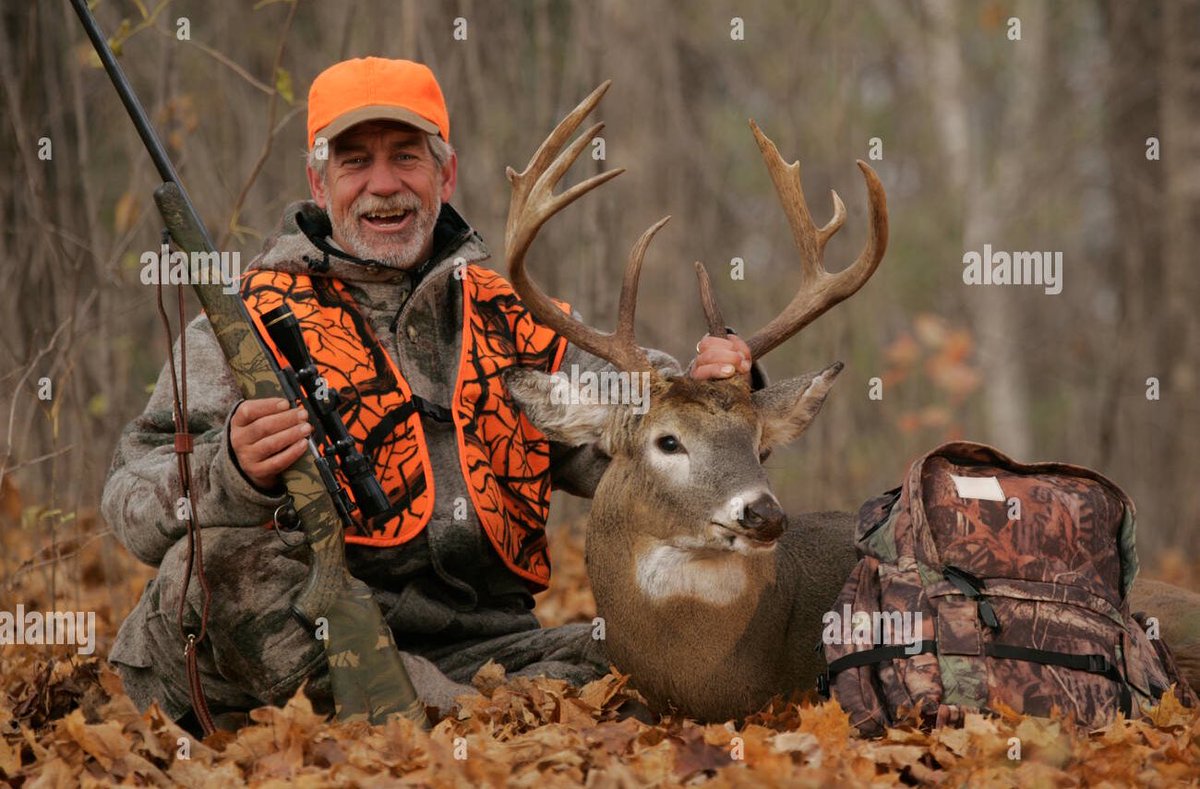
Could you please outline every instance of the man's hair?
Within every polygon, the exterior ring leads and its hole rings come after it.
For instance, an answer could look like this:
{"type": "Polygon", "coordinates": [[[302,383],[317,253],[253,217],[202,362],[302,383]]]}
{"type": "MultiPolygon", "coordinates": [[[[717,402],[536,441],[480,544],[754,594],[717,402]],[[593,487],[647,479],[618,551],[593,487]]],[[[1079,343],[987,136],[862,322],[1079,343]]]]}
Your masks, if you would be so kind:
{"type": "MultiPolygon", "coordinates": [[[[429,150],[439,169],[444,169],[454,152],[454,148],[437,134],[426,133],[426,139],[429,150]]],[[[323,159],[316,157],[316,147],[307,152],[307,163],[317,174],[321,181],[325,180],[330,146],[326,146],[326,155],[323,159]]]]}

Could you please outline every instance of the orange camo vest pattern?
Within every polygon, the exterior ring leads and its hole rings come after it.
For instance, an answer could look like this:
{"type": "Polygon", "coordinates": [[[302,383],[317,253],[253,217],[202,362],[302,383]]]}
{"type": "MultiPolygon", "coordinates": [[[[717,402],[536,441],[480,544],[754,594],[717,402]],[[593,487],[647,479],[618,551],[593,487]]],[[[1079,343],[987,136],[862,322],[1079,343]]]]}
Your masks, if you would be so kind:
{"type": "MultiPolygon", "coordinates": [[[[567,342],[532,318],[503,276],[470,264],[461,280],[463,289],[462,347],[451,410],[455,424],[461,467],[475,511],[492,545],[510,570],[539,591],[549,585],[550,567],[545,530],[550,498],[549,442],[522,414],[501,383],[500,373],[513,364],[552,373],[560,366],[567,342]]],[[[347,529],[346,542],[379,547],[400,545],[422,532],[433,512],[435,484],[419,412],[411,408],[412,392],[344,284],[337,279],[254,269],[243,278],[242,295],[264,340],[282,365],[287,365],[261,324],[261,315],[286,302],[300,323],[306,344],[323,378],[341,394],[340,414],[363,453],[374,461],[376,474],[390,502],[390,509],[365,524],[356,512],[354,530],[347,529]]]]}

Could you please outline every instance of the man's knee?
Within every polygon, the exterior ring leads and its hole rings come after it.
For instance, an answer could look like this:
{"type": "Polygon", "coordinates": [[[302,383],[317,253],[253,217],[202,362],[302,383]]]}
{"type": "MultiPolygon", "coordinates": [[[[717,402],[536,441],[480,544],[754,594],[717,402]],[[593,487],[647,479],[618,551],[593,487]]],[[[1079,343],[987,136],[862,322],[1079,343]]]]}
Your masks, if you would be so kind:
{"type": "MultiPolygon", "coordinates": [[[[307,549],[286,547],[275,534],[257,528],[205,528],[201,535],[203,564],[211,593],[205,639],[198,645],[197,653],[204,686],[212,703],[236,707],[251,703],[278,703],[290,696],[306,677],[324,668],[323,643],[291,613],[291,602],[308,575],[307,549]]],[[[188,691],[183,669],[183,639],[176,624],[180,596],[188,570],[186,539],[180,541],[165,555],[158,574],[123,628],[112,660],[125,665],[122,674],[136,696],[155,698],[177,710],[188,691]]],[[[183,616],[186,631],[197,634],[205,604],[199,578],[192,575],[183,616]]]]}
{"type": "MultiPolygon", "coordinates": [[[[193,560],[193,575],[188,590],[188,605],[198,614],[201,608],[203,588],[199,581],[200,560],[211,594],[209,619],[221,620],[228,616],[235,620],[244,618],[248,612],[270,610],[281,599],[291,599],[307,577],[307,549],[303,546],[289,547],[272,531],[255,528],[215,527],[200,530],[201,549],[193,560]]],[[[176,611],[188,570],[188,548],[186,538],[176,543],[168,552],[160,566],[157,578],[160,589],[160,610],[176,611]]]]}
{"type": "MultiPolygon", "coordinates": [[[[314,628],[296,618],[291,603],[307,578],[309,550],[306,546],[287,547],[275,533],[260,529],[219,529],[217,539],[204,542],[205,566],[212,572],[209,585],[211,590],[209,634],[212,646],[213,670],[222,677],[243,687],[265,703],[282,703],[308,677],[324,667],[324,648],[314,628]],[[215,545],[210,554],[209,542],[215,545]]],[[[189,605],[194,608],[196,599],[189,590],[189,605]]]]}

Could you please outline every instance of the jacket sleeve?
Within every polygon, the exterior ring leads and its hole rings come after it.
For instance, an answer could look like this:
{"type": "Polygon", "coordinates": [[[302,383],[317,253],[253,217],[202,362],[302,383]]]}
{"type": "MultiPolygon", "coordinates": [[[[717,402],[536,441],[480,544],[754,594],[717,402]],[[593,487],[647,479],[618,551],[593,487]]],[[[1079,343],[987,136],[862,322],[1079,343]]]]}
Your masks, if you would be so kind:
{"type": "MultiPolygon", "coordinates": [[[[101,503],[102,515],[122,544],[139,560],[156,567],[171,546],[186,533],[186,524],[175,515],[182,494],[174,449],[173,394],[168,361],[145,408],[122,432],[105,485],[101,503]]],[[[252,485],[237,466],[229,444],[228,420],[241,396],[207,319],[201,315],[187,327],[188,427],[195,440],[191,458],[193,516],[199,526],[258,526],[267,522],[286,496],[271,496],[252,485]]],[[[179,341],[173,353],[179,363],[179,341]]]]}

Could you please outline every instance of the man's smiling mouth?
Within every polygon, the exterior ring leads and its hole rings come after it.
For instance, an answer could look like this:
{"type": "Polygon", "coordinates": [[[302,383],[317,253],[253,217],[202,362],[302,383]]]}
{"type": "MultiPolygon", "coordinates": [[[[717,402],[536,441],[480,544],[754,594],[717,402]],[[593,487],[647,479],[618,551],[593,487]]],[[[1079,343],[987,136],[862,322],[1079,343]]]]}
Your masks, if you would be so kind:
{"type": "Polygon", "coordinates": [[[374,230],[388,232],[396,231],[407,227],[415,213],[413,210],[393,210],[369,213],[360,216],[360,221],[368,227],[374,230]]]}

